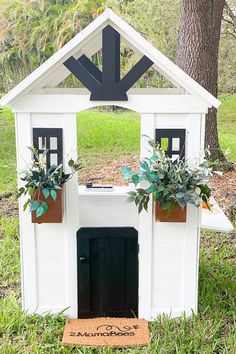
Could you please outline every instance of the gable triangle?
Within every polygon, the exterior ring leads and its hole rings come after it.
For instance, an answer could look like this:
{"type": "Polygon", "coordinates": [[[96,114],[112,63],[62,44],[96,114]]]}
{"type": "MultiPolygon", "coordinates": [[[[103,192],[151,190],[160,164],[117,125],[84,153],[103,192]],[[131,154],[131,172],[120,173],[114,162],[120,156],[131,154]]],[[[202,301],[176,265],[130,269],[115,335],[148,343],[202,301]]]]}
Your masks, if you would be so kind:
{"type": "MultiPolygon", "coordinates": [[[[84,69],[84,62],[82,56],[84,55],[88,58],[98,51],[102,47],[101,33],[109,24],[119,35],[121,39],[125,43],[142,57],[148,58],[148,60],[142,59],[138,66],[134,67],[132,75],[128,73],[122,87],[122,80],[116,82],[113,77],[113,84],[123,97],[125,97],[128,85],[132,85],[135,80],[131,79],[133,75],[137,75],[136,71],[140,72],[140,66],[144,65],[148,66],[151,60],[155,69],[175,86],[183,88],[187,92],[198,97],[207,103],[208,107],[218,107],[221,103],[217,99],[179,68],[157,49],[137,32],[127,23],[110,10],[106,9],[102,14],[73,38],[63,47],[21,82],[0,100],[0,105],[11,105],[25,95],[30,92],[36,91],[48,87],[55,87],[68,76],[68,69],[63,65],[71,56],[76,59],[80,58],[80,64],[84,69]]],[[[87,70],[91,76],[90,81],[94,83],[93,77],[98,82],[98,86],[107,98],[109,93],[105,92],[104,78],[102,73],[102,83],[97,80],[96,75],[91,70],[87,70]]],[[[91,98],[96,99],[95,88],[92,92],[91,98]]]]}
{"type": "Polygon", "coordinates": [[[144,55],[127,74],[120,80],[120,35],[111,25],[107,25],[102,31],[102,72],[96,67],[88,57],[84,54],[76,60],[74,56],[72,56],[63,63],[69,71],[91,92],[90,101],[127,101],[128,98],[126,93],[138,80],[154,63],[144,55]]]}

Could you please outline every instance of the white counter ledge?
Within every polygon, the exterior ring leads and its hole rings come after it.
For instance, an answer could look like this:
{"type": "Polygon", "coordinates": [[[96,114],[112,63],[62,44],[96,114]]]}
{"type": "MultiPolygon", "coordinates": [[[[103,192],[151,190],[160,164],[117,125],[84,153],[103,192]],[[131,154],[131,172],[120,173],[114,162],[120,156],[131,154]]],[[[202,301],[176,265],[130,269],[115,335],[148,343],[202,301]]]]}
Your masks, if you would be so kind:
{"type": "Polygon", "coordinates": [[[217,203],[214,198],[211,198],[211,204],[213,204],[212,211],[210,211],[207,209],[202,209],[201,229],[205,230],[223,232],[231,232],[235,229],[231,223],[226,216],[223,211],[217,203]]]}
{"type": "MultiPolygon", "coordinates": [[[[96,214],[96,225],[102,224],[98,217],[100,217],[104,220],[105,215],[109,215],[113,220],[116,219],[115,214],[120,213],[126,221],[123,223],[127,224],[127,217],[124,216],[127,212],[131,218],[131,225],[138,225],[138,215],[137,210],[134,204],[126,202],[127,194],[131,189],[127,186],[114,186],[114,189],[111,191],[106,191],[86,190],[85,186],[79,186],[78,189],[79,196],[83,197],[81,201],[83,204],[87,200],[86,204],[87,208],[85,208],[80,204],[79,208],[81,212],[82,220],[93,219],[92,215],[96,214]],[[117,198],[120,202],[116,205],[117,198]],[[102,210],[106,214],[102,216],[102,210]],[[114,214],[112,216],[111,213],[113,209],[114,214]],[[112,197],[116,197],[114,201],[112,197]],[[107,198],[111,199],[107,202],[107,198]],[[88,200],[91,200],[90,204],[88,200]],[[96,204],[96,209],[94,204],[94,203],[96,204]],[[110,205],[104,205],[108,203],[110,205]],[[89,216],[86,215],[87,212],[89,216]],[[112,210],[109,209],[112,207],[112,210]]],[[[232,232],[234,228],[233,226],[217,203],[214,198],[211,198],[211,204],[213,204],[212,212],[207,209],[202,209],[201,222],[201,229],[206,230],[218,232],[232,232]]]]}
{"type": "Polygon", "coordinates": [[[78,189],[79,195],[94,196],[106,196],[123,195],[127,195],[128,192],[132,190],[127,186],[113,186],[113,190],[109,191],[108,190],[100,191],[96,191],[96,189],[86,190],[86,186],[82,185],[78,187],[78,189]]]}

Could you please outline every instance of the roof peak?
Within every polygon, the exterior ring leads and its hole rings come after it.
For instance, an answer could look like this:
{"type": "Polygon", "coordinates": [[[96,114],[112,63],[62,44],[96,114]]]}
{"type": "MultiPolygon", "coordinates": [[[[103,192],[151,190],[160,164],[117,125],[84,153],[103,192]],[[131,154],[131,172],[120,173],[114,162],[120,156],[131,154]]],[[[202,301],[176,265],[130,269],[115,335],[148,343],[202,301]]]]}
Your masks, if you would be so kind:
{"type": "Polygon", "coordinates": [[[218,100],[189,76],[180,69],[163,54],[143,37],[126,22],[122,19],[110,8],[106,8],[104,12],[79,33],[77,34],[67,43],[40,66],[3,97],[0,101],[0,105],[8,105],[13,106],[15,101],[17,101],[32,90],[48,87],[54,87],[66,77],[69,73],[67,69],[63,66],[64,62],[73,55],[77,58],[85,53],[89,57],[102,47],[101,32],[108,23],[120,34],[122,39],[133,49],[140,54],[145,56],[154,63],[155,68],[171,82],[178,87],[182,87],[189,93],[200,97],[207,103],[209,107],[213,106],[217,108],[221,104],[218,100]],[[58,77],[60,80],[58,83],[58,77]]]}

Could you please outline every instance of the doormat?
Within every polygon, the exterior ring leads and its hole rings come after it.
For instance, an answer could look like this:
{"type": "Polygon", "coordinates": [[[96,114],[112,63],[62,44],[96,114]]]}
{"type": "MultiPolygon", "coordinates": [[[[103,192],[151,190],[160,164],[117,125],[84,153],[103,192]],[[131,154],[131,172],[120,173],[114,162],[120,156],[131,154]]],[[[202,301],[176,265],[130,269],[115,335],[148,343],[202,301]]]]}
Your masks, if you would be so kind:
{"type": "Polygon", "coordinates": [[[93,346],[103,347],[104,346],[121,348],[119,347],[138,346],[146,346],[149,342],[149,338],[148,321],[143,319],[129,318],[96,318],[92,319],[79,319],[71,320],[65,325],[62,343],[64,345],[93,346]]]}

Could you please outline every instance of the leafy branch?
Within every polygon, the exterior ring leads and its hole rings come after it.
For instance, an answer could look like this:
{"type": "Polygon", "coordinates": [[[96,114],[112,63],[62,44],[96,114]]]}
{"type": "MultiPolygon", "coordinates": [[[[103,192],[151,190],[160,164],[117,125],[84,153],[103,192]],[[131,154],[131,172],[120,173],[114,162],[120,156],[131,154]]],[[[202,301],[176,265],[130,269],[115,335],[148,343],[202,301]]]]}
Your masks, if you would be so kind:
{"type": "Polygon", "coordinates": [[[81,167],[78,162],[71,159],[68,161],[68,165],[72,171],[69,173],[64,173],[62,163],[57,166],[54,165],[48,168],[46,167],[46,163],[45,161],[48,151],[46,148],[43,152],[42,156],[40,156],[36,148],[33,146],[28,148],[31,150],[33,156],[33,160],[31,164],[28,169],[23,171],[22,174],[21,180],[25,182],[25,185],[19,189],[17,194],[17,198],[19,198],[23,195],[28,195],[29,197],[25,203],[23,207],[25,211],[29,206],[29,211],[35,211],[37,217],[39,217],[46,213],[48,209],[48,205],[46,201],[41,199],[41,194],[45,199],[52,198],[55,202],[57,199],[57,194],[58,190],[61,190],[63,185],[68,182],[81,167]]]}
{"type": "Polygon", "coordinates": [[[128,202],[134,202],[138,208],[139,214],[144,208],[147,212],[151,194],[153,197],[153,201],[159,201],[160,208],[167,209],[169,215],[178,204],[182,208],[189,204],[199,207],[203,201],[210,210],[210,206],[208,202],[211,193],[211,189],[207,184],[210,174],[210,170],[205,160],[200,164],[192,169],[184,161],[180,160],[174,161],[165,155],[164,151],[153,141],[149,139],[149,144],[153,150],[153,154],[150,158],[146,158],[140,162],[140,169],[136,172],[132,172],[130,167],[124,167],[121,169],[124,180],[131,180],[134,184],[136,188],[135,191],[128,192],[129,195],[128,202]],[[144,181],[148,182],[147,188],[140,188],[139,183],[144,181]]]}

